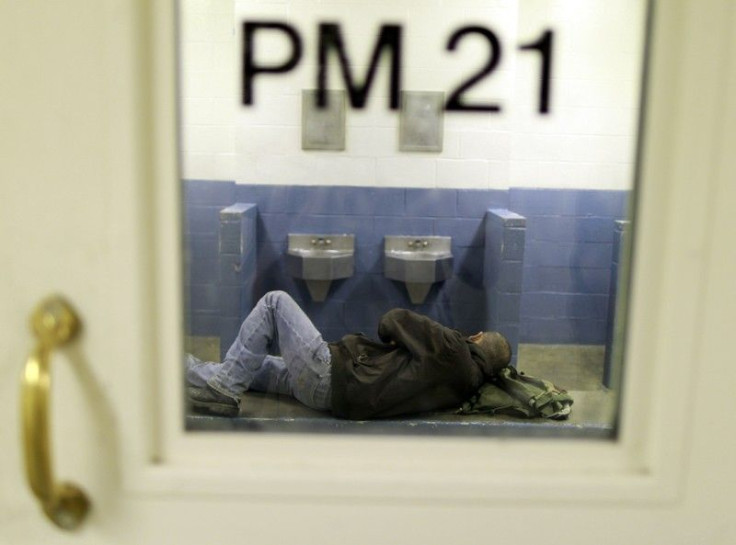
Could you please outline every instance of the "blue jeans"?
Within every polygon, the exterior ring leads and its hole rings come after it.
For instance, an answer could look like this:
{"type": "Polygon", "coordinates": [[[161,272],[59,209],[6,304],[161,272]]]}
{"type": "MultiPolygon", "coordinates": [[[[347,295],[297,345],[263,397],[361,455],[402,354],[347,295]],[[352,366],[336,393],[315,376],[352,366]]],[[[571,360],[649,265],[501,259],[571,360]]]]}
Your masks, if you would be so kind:
{"type": "Polygon", "coordinates": [[[260,299],[243,323],[236,339],[228,351],[222,364],[210,364],[202,362],[191,355],[187,355],[187,381],[191,386],[200,387],[207,385],[225,395],[237,399],[247,390],[259,391],[292,396],[307,406],[319,410],[328,410],[331,406],[331,356],[327,343],[300,307],[287,293],[273,290],[260,299]]]}

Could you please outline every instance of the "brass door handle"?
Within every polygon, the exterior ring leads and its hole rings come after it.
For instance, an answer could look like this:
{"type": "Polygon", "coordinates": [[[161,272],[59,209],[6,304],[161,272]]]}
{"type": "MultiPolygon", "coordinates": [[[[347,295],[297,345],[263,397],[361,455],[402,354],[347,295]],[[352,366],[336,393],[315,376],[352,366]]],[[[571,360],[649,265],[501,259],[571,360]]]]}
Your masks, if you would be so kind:
{"type": "Polygon", "coordinates": [[[31,316],[31,327],[37,339],[37,345],[26,361],[22,377],[21,410],[24,455],[27,478],[31,489],[39,501],[46,515],[60,528],[70,530],[80,525],[89,511],[90,502],[86,494],[74,484],[55,482],[52,466],[52,451],[49,435],[49,398],[51,377],[49,370],[49,361],[53,350],[66,344],[78,334],[80,322],[72,307],[62,298],[53,296],[42,301],[31,316]]]}

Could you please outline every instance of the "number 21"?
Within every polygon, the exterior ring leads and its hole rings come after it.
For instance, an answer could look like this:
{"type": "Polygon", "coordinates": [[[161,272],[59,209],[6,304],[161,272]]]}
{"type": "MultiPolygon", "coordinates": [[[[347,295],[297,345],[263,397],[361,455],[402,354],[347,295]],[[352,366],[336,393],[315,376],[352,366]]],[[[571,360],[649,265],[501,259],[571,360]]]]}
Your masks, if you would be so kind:
{"type": "MultiPolygon", "coordinates": [[[[447,51],[454,51],[462,38],[470,34],[477,34],[483,36],[489,43],[489,56],[482,68],[471,75],[452,92],[447,100],[446,107],[447,111],[476,111],[501,112],[501,106],[494,103],[469,103],[463,100],[463,94],[493,72],[499,64],[502,54],[502,49],[500,41],[494,32],[487,28],[479,26],[468,26],[459,29],[451,35],[446,47],[447,51]]],[[[552,64],[553,32],[547,29],[537,41],[519,46],[521,51],[539,51],[541,58],[538,113],[545,114],[549,113],[550,93],[550,87],[552,64]]]]}

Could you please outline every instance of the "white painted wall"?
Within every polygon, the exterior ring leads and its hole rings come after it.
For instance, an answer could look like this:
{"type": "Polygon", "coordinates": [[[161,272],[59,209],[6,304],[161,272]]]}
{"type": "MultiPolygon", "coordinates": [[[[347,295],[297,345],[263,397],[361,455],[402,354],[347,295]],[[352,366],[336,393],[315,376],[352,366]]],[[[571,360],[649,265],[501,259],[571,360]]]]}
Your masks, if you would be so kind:
{"type": "MultiPolygon", "coordinates": [[[[183,176],[187,178],[235,180],[240,183],[393,186],[475,188],[542,187],[625,189],[631,187],[643,42],[644,0],[331,0],[182,0],[180,9],[182,54],[181,69],[183,176]],[[340,22],[355,72],[363,75],[381,23],[401,23],[404,34],[404,90],[448,92],[484,63],[489,48],[477,37],[466,38],[454,53],[444,50],[449,35],[461,25],[482,24],[494,30],[503,41],[503,58],[497,71],[475,88],[469,98],[498,101],[504,108],[502,115],[483,113],[448,113],[445,117],[444,150],[440,153],[398,153],[398,114],[387,110],[388,76],[381,70],[366,110],[348,110],[346,152],[302,151],[300,146],[301,90],[316,87],[317,22],[340,22]],[[255,107],[240,106],[240,27],[243,20],[278,20],[298,28],[306,48],[299,68],[286,75],[257,77],[255,107]],[[546,27],[555,30],[551,115],[541,116],[536,111],[539,59],[537,53],[517,52],[517,46],[537,39],[546,27]]],[[[286,54],[283,40],[267,39],[265,33],[259,37],[258,61],[280,61],[286,54]]],[[[343,85],[335,70],[330,73],[330,88],[339,88],[343,85]]]]}

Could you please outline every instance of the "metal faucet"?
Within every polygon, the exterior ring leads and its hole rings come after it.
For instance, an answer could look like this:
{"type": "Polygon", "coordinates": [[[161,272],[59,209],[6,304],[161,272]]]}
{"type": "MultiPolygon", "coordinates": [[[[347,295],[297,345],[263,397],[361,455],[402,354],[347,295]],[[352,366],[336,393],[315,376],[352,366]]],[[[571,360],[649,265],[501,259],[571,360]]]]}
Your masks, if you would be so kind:
{"type": "Polygon", "coordinates": [[[427,247],[429,244],[428,240],[417,239],[416,240],[408,242],[408,246],[411,248],[427,247]]]}
{"type": "Polygon", "coordinates": [[[318,237],[320,238],[315,238],[310,241],[313,246],[317,245],[321,246],[330,245],[332,244],[332,240],[328,238],[326,239],[322,237],[318,237]]]}

